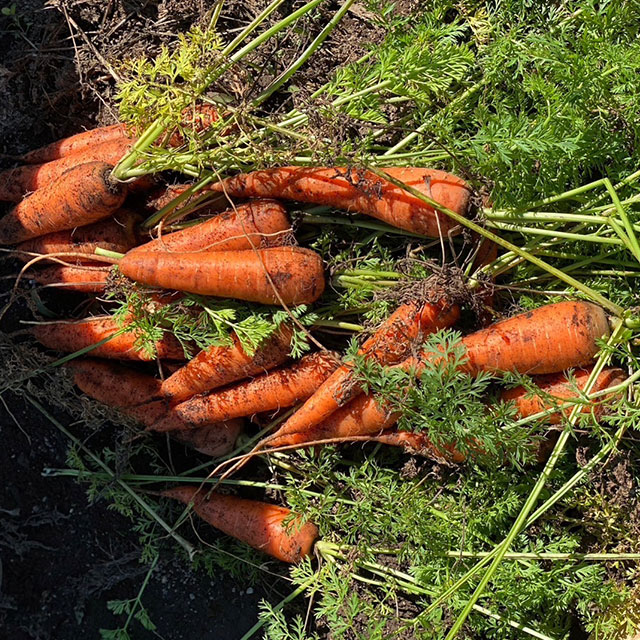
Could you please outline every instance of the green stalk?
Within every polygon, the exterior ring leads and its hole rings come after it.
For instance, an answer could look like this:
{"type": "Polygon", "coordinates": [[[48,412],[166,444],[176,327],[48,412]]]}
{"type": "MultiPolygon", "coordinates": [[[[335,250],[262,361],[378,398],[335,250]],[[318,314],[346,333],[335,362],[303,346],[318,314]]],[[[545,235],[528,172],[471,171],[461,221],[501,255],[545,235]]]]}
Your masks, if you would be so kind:
{"type": "MultiPolygon", "coordinates": [[[[521,226],[514,223],[503,223],[495,221],[489,221],[488,225],[494,228],[507,231],[516,232],[526,235],[531,235],[546,236],[576,241],[597,243],[613,245],[623,245],[628,246],[624,238],[615,238],[604,236],[598,236],[594,234],[583,235],[570,232],[559,231],[554,229],[549,229],[521,226]]],[[[608,220],[613,228],[612,220],[608,220]]]]}
{"type": "Polygon", "coordinates": [[[124,489],[141,507],[146,512],[173,538],[184,548],[191,560],[195,552],[194,547],[181,536],[175,532],[174,528],[167,523],[134,491],[120,478],[97,456],[86,447],[86,445],[77,438],[70,432],[43,407],[39,402],[25,394],[24,398],[76,445],[80,449],[114,481],[124,489]]]}
{"type": "Polygon", "coordinates": [[[126,180],[136,176],[130,175],[130,171],[133,167],[142,153],[152,145],[163,133],[166,127],[165,123],[161,120],[157,120],[147,127],[147,128],[133,146],[131,150],[120,161],[113,170],[112,175],[116,180],[126,180]]]}
{"type": "Polygon", "coordinates": [[[356,0],[346,0],[346,1],[322,30],[300,56],[291,64],[287,70],[280,74],[260,96],[253,101],[253,105],[256,106],[262,103],[289,80],[298,70],[304,64],[305,64],[335,28],[348,10],[356,0]]]}
{"type": "Polygon", "coordinates": [[[243,41],[282,4],[283,4],[284,0],[274,0],[271,4],[266,7],[255,19],[240,32],[236,38],[225,47],[222,52],[222,56],[226,57],[230,55],[237,47],[243,41]]]}
{"type": "Polygon", "coordinates": [[[97,255],[107,257],[119,260],[123,258],[125,254],[105,249],[101,247],[97,247],[93,252],[97,255]]]}
{"type": "MultiPolygon", "coordinates": [[[[578,553],[522,552],[509,552],[504,554],[504,560],[529,560],[554,561],[567,561],[571,560],[582,561],[602,562],[611,561],[640,560],[640,553],[598,553],[582,554],[578,553]]],[[[452,550],[447,552],[446,556],[452,558],[486,558],[494,552],[469,552],[452,550]]]]}
{"type": "MultiPolygon", "coordinates": [[[[445,640],[453,640],[461,629],[472,610],[474,605],[482,595],[495,574],[502,560],[516,538],[525,527],[527,520],[559,459],[572,433],[572,429],[580,415],[580,408],[577,404],[572,410],[569,416],[567,425],[562,432],[543,470],[505,539],[500,543],[489,567],[479,583],[471,597],[447,634],[445,640]]],[[[596,363],[585,386],[584,393],[589,393],[609,358],[609,354],[601,354],[596,363]]],[[[614,345],[624,331],[624,323],[620,322],[608,340],[608,345],[614,345]]]]}
{"type": "Polygon", "coordinates": [[[624,225],[628,239],[630,251],[640,263],[640,246],[633,226],[630,221],[626,212],[620,201],[618,196],[613,186],[608,178],[605,178],[604,183],[606,188],[610,195],[616,209],[624,225]]]}
{"type": "Polygon", "coordinates": [[[535,256],[459,214],[443,206],[414,188],[392,177],[382,170],[368,166],[366,168],[379,177],[410,193],[436,210],[443,213],[458,223],[489,239],[542,269],[554,275],[560,280],[573,287],[617,316],[621,316],[625,313],[623,308],[610,301],[599,293],[588,287],[579,281],[535,256]]]}

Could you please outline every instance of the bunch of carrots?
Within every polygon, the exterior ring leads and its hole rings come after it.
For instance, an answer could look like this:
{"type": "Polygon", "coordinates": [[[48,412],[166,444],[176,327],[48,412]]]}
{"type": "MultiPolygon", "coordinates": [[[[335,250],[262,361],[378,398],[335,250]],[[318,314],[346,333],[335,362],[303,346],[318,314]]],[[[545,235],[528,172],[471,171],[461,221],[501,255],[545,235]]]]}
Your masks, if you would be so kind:
{"type": "MultiPolygon", "coordinates": [[[[400,229],[435,238],[459,232],[448,217],[412,195],[366,171],[348,168],[284,167],[233,176],[206,187],[235,200],[230,209],[182,230],[146,237],[139,227],[143,202],[165,202],[179,190],[142,180],[127,185],[112,178],[113,167],[135,142],[122,124],[81,133],[23,156],[24,166],[0,173],[0,199],[16,203],[0,221],[0,244],[15,246],[15,254],[32,262],[55,262],[33,274],[39,283],[91,294],[102,294],[114,262],[121,274],[141,285],[179,294],[192,293],[289,308],[318,301],[326,287],[322,259],[316,252],[296,245],[283,200],[312,203],[374,217],[400,229]]],[[[250,354],[235,335],[229,345],[206,347],[186,363],[182,344],[168,331],[155,343],[155,359],[173,362],[171,374],[162,380],[136,368],[135,363],[152,357],[137,346],[137,334],[108,315],[79,320],[36,324],[30,332],[44,347],[62,353],[89,353],[65,364],[79,389],[98,401],[116,408],[152,432],[166,432],[204,454],[216,457],[231,453],[248,417],[296,408],[289,418],[257,445],[251,455],[280,449],[350,441],[370,440],[405,448],[409,452],[459,463],[465,459],[454,447],[441,451],[422,434],[397,430],[398,413],[364,391],[352,361],[342,359],[338,353],[320,349],[293,362],[290,356],[295,317],[281,325],[250,354]]],[[[520,388],[506,390],[501,398],[513,402],[522,418],[546,411],[546,420],[554,424],[563,418],[556,405],[576,397],[587,383],[600,340],[609,336],[609,321],[603,309],[586,301],[565,301],[497,322],[462,338],[466,358],[459,368],[468,375],[513,372],[532,375],[541,392],[533,395],[520,388]],[[576,389],[565,372],[575,370],[576,389]]],[[[209,524],[283,561],[296,562],[311,554],[319,530],[295,517],[286,508],[185,486],[166,490],[161,495],[189,504],[209,524]]],[[[425,299],[402,303],[361,346],[358,356],[382,367],[398,368],[419,375],[427,364],[442,361],[444,354],[424,349],[425,338],[438,330],[455,326],[461,310],[445,293],[435,291],[425,299]]],[[[447,208],[464,216],[469,206],[472,189],[461,179],[441,171],[418,168],[388,168],[389,175],[413,187],[447,208]]],[[[591,392],[613,388],[625,378],[621,369],[607,368],[599,376],[591,392]]],[[[606,408],[606,399],[583,407],[597,415],[606,408]]]]}

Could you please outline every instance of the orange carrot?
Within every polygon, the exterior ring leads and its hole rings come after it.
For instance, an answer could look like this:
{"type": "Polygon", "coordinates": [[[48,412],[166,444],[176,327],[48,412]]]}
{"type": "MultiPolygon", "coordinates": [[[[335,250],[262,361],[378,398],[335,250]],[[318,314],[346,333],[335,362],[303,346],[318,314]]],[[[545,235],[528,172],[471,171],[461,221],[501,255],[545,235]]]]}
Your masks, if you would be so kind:
{"type": "MultiPolygon", "coordinates": [[[[610,334],[606,315],[601,308],[591,303],[581,301],[551,304],[497,323],[490,327],[464,337],[462,341],[468,359],[460,368],[471,375],[486,371],[497,373],[508,371],[524,373],[549,373],[586,365],[598,351],[596,340],[610,334]]],[[[379,433],[394,426],[399,416],[378,405],[374,397],[361,395],[333,413],[321,423],[308,430],[302,424],[296,431],[285,425],[264,441],[265,445],[273,447],[303,443],[315,440],[365,435],[379,433]]],[[[395,367],[420,373],[428,360],[437,360],[440,356],[431,352],[423,352],[420,357],[409,357],[395,367]]]]}
{"type": "MultiPolygon", "coordinates": [[[[39,343],[50,349],[65,353],[72,353],[89,346],[117,333],[121,328],[111,316],[98,316],[75,322],[58,322],[34,325],[31,332],[39,343]]],[[[165,333],[162,339],[155,343],[156,356],[151,355],[146,351],[139,348],[136,344],[139,335],[137,331],[133,330],[118,335],[90,351],[90,356],[126,360],[152,360],[156,357],[161,359],[184,360],[184,352],[182,346],[173,335],[165,333]]]]}
{"type": "MultiPolygon", "coordinates": [[[[514,401],[519,415],[524,418],[551,408],[556,404],[560,404],[564,401],[579,398],[579,394],[569,380],[565,373],[555,373],[535,377],[534,381],[541,393],[532,395],[525,387],[521,386],[506,390],[500,395],[502,401],[514,401]]],[[[595,393],[617,385],[624,381],[626,376],[622,370],[617,368],[606,368],[600,373],[589,393],[595,393]]],[[[606,399],[601,399],[584,405],[581,412],[585,414],[593,412],[597,419],[606,409],[606,399]]],[[[584,390],[592,369],[577,369],[574,374],[578,390],[584,390]]],[[[568,416],[571,411],[572,407],[544,416],[544,422],[551,424],[559,424],[562,420],[562,415],[568,416]]]]}
{"type": "MultiPolygon", "coordinates": [[[[212,124],[219,120],[219,116],[217,108],[212,105],[204,103],[200,103],[191,108],[184,109],[182,113],[182,126],[186,128],[191,128],[194,132],[199,133],[204,131],[209,128],[212,124]]],[[[185,142],[184,137],[180,131],[176,130],[171,135],[168,142],[168,146],[173,147],[181,146],[185,142]]]]}
{"type": "Polygon", "coordinates": [[[93,262],[74,266],[56,265],[37,270],[30,277],[43,286],[59,288],[68,291],[83,293],[102,293],[112,272],[110,268],[96,268],[97,263],[93,262]]]}
{"type": "MultiPolygon", "coordinates": [[[[123,253],[135,246],[136,240],[134,228],[138,218],[137,214],[122,208],[114,214],[112,218],[69,230],[59,231],[28,240],[19,244],[17,248],[18,252],[34,253],[42,255],[63,252],[69,252],[93,255],[98,247],[107,250],[123,253]]],[[[23,259],[31,259],[28,255],[22,254],[23,259]]]]}
{"type": "MultiPolygon", "coordinates": [[[[374,335],[365,342],[358,353],[379,364],[386,365],[396,364],[408,356],[411,350],[425,335],[454,324],[459,317],[459,306],[440,301],[436,303],[424,303],[412,302],[401,305],[379,328],[374,335]]],[[[312,428],[322,422],[336,410],[361,393],[361,385],[351,380],[352,364],[346,362],[336,370],[279,430],[280,435],[312,428]]]]}
{"type": "Polygon", "coordinates": [[[296,247],[276,247],[252,251],[221,251],[173,254],[164,252],[146,252],[135,250],[125,255],[119,263],[120,269],[125,276],[148,285],[180,290],[197,294],[239,299],[266,304],[280,304],[280,298],[286,304],[302,304],[314,302],[322,294],[325,284],[321,257],[316,253],[307,249],[296,247]]]}
{"type": "Polygon", "coordinates": [[[248,377],[258,375],[283,363],[288,359],[292,333],[291,327],[283,326],[260,345],[252,356],[246,353],[236,335],[232,334],[233,344],[229,346],[212,346],[202,351],[180,369],[167,378],[162,385],[161,393],[173,403],[180,402],[200,393],[226,385],[248,377]]]}
{"type": "Polygon", "coordinates": [[[112,166],[103,162],[91,162],[74,167],[59,178],[22,201],[0,220],[0,244],[14,244],[40,236],[89,224],[108,217],[122,205],[126,195],[126,188],[122,183],[113,182],[110,178],[112,166]]]}
{"type": "Polygon", "coordinates": [[[21,161],[31,164],[36,164],[49,162],[64,157],[76,154],[103,143],[109,141],[126,137],[126,127],[122,124],[115,124],[110,126],[100,127],[79,133],[55,142],[27,153],[21,157],[21,161]]]}
{"type": "MultiPolygon", "coordinates": [[[[66,171],[83,164],[98,162],[115,165],[129,150],[133,142],[126,138],[117,138],[89,148],[81,152],[39,165],[28,165],[4,171],[0,175],[0,200],[19,202],[25,194],[47,187],[57,181],[66,171]]],[[[75,188],[65,190],[74,193],[77,189],[77,185],[75,188]]],[[[81,192],[94,193],[83,187],[81,192]]],[[[45,233],[58,230],[58,228],[43,232],[45,233]]],[[[99,218],[93,218],[89,223],[99,218]]]]}
{"type": "Polygon", "coordinates": [[[317,352],[303,358],[291,367],[275,370],[253,379],[242,382],[234,386],[202,396],[195,397],[173,407],[163,419],[153,425],[150,429],[158,431],[169,431],[179,428],[186,424],[194,428],[214,422],[224,421],[239,417],[250,416],[257,413],[276,410],[293,405],[297,402],[310,396],[313,392],[337,366],[337,355],[329,352],[317,352]]]}
{"type": "MultiPolygon", "coordinates": [[[[467,361],[461,368],[472,375],[485,371],[496,373],[511,371],[528,374],[546,374],[586,365],[592,360],[599,350],[596,341],[609,335],[610,331],[606,314],[602,308],[586,301],[568,301],[547,305],[502,321],[464,337],[462,343],[466,351],[467,361]]],[[[434,354],[424,354],[425,359],[433,358],[434,354]]]]}
{"type": "Polygon", "coordinates": [[[207,425],[198,429],[190,429],[175,431],[171,432],[171,436],[180,442],[199,452],[212,457],[217,457],[225,455],[231,452],[235,446],[236,441],[243,429],[243,420],[232,420],[218,424],[207,425]]]}
{"type": "Polygon", "coordinates": [[[255,248],[278,246],[283,244],[291,228],[285,209],[276,201],[258,200],[240,206],[235,210],[229,210],[201,223],[173,233],[165,234],[158,238],[138,247],[135,251],[152,252],[194,252],[214,250],[236,251],[255,248]]]}
{"type": "MultiPolygon", "coordinates": [[[[342,168],[310,168],[293,166],[266,170],[234,176],[208,188],[214,190],[224,192],[230,196],[243,198],[258,197],[293,200],[329,206],[351,212],[369,215],[402,229],[432,237],[446,236],[456,225],[452,220],[405,191],[367,171],[342,168]]],[[[399,167],[383,169],[391,176],[415,188],[442,205],[464,216],[468,207],[471,193],[469,186],[460,178],[438,170],[399,167]]]]}
{"type": "Polygon", "coordinates": [[[316,526],[309,522],[302,524],[299,518],[294,518],[287,527],[282,523],[291,520],[291,511],[287,508],[229,495],[201,492],[194,486],[180,486],[162,492],[163,496],[178,500],[185,504],[194,503],[194,512],[211,525],[224,533],[284,562],[295,563],[310,555],[313,545],[319,534],[316,526]]]}
{"type": "Polygon", "coordinates": [[[423,433],[417,433],[405,431],[390,430],[371,437],[371,440],[377,442],[391,446],[401,447],[409,453],[426,457],[438,459],[444,459],[451,462],[458,463],[464,462],[465,456],[451,446],[444,447],[444,451],[435,446],[423,433]]]}

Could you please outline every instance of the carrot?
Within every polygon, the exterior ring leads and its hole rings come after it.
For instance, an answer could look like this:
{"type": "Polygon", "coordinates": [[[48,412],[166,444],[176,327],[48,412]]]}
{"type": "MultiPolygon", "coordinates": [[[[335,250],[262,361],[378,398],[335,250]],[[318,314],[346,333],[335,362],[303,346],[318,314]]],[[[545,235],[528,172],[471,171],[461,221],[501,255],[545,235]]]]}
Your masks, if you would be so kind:
{"type": "MultiPolygon", "coordinates": [[[[37,165],[28,165],[0,172],[0,200],[19,202],[25,194],[47,187],[58,180],[65,172],[82,164],[98,162],[114,165],[124,156],[133,144],[131,140],[124,138],[117,138],[89,148],[84,151],[49,162],[37,165]]],[[[77,185],[74,189],[66,189],[74,194],[77,190],[77,185]]],[[[82,192],[93,193],[83,187],[82,192]]],[[[56,228],[45,232],[60,230],[56,228]]],[[[87,221],[92,222],[97,218],[87,221]]]]}
{"type": "Polygon", "coordinates": [[[40,236],[89,224],[107,217],[121,207],[126,195],[126,188],[124,184],[114,182],[110,179],[111,165],[103,162],[90,162],[72,168],[57,180],[26,198],[0,220],[0,244],[14,244],[40,236]]]}
{"type": "MultiPolygon", "coordinates": [[[[553,373],[534,378],[535,385],[540,388],[540,392],[532,395],[525,387],[521,386],[506,390],[500,395],[501,401],[514,401],[519,415],[524,418],[551,408],[555,405],[567,400],[579,399],[579,393],[571,383],[565,373],[553,373]]],[[[591,389],[591,394],[615,386],[623,382],[626,377],[623,371],[618,368],[606,368],[600,373],[591,389]]],[[[593,412],[597,419],[606,409],[606,398],[585,404],[581,412],[585,414],[593,412]]],[[[578,391],[584,389],[591,373],[591,369],[577,369],[574,373],[578,391]]],[[[559,424],[562,420],[562,415],[568,416],[572,408],[568,408],[545,416],[544,421],[550,424],[559,424]]]]}
{"type": "Polygon", "coordinates": [[[292,512],[286,508],[257,501],[214,493],[208,494],[201,492],[194,486],[179,486],[162,492],[162,496],[178,500],[185,504],[193,503],[195,513],[211,525],[224,533],[284,562],[295,563],[310,555],[313,545],[319,534],[317,527],[309,522],[303,524],[296,516],[286,527],[284,521],[290,522],[292,512]]]}
{"type": "MultiPolygon", "coordinates": [[[[49,349],[66,353],[72,353],[96,343],[118,332],[121,328],[111,316],[98,316],[75,322],[56,322],[37,325],[33,326],[32,333],[38,342],[49,349]]],[[[93,357],[109,358],[127,360],[152,360],[156,357],[161,359],[184,360],[184,351],[177,339],[171,334],[165,333],[162,339],[154,343],[157,356],[151,355],[137,346],[136,342],[139,337],[138,331],[132,330],[116,336],[90,352],[93,357]]]]}
{"type": "Polygon", "coordinates": [[[59,231],[28,240],[19,244],[17,248],[18,252],[42,254],[49,254],[63,252],[72,252],[93,255],[98,247],[106,250],[124,253],[136,245],[136,238],[134,228],[138,218],[137,214],[125,209],[121,209],[114,214],[112,218],[70,230],[59,231]]]}
{"type": "Polygon", "coordinates": [[[31,164],[45,163],[54,160],[79,153],[108,141],[126,137],[126,129],[124,124],[115,124],[110,126],[100,127],[79,133],[55,142],[27,153],[21,157],[21,161],[31,164]]]}
{"type": "Polygon", "coordinates": [[[292,333],[291,327],[283,326],[261,344],[252,356],[246,353],[236,335],[232,334],[233,344],[229,346],[213,346],[203,350],[181,368],[163,382],[161,392],[173,403],[181,402],[194,395],[232,383],[250,376],[254,376],[280,365],[288,359],[292,333]]]}
{"type": "Polygon", "coordinates": [[[235,446],[236,441],[243,429],[243,420],[231,420],[223,423],[208,425],[195,430],[189,429],[172,432],[172,436],[180,442],[199,452],[212,457],[217,457],[225,455],[231,452],[235,446]]]}
{"type": "Polygon", "coordinates": [[[102,293],[112,272],[110,268],[95,268],[96,262],[74,266],[56,265],[37,270],[31,276],[35,281],[44,286],[57,288],[80,293],[102,293]]]}
{"type": "MultiPolygon", "coordinates": [[[[187,128],[191,128],[198,133],[202,132],[209,128],[212,124],[219,120],[219,116],[217,108],[212,105],[204,103],[200,103],[191,108],[184,109],[182,113],[182,125],[187,128]]],[[[181,131],[177,130],[170,135],[167,146],[176,147],[183,145],[185,141],[181,131]]]]}
{"type": "MultiPolygon", "coordinates": [[[[379,328],[374,335],[365,342],[358,353],[379,364],[388,365],[396,364],[408,356],[412,347],[425,335],[454,324],[459,315],[459,306],[440,301],[436,303],[424,303],[412,302],[401,305],[379,328]]],[[[345,363],[336,370],[279,430],[279,434],[310,429],[324,420],[340,407],[346,404],[361,392],[361,385],[351,381],[352,363],[345,363]]]]}
{"type": "MultiPolygon", "coordinates": [[[[466,351],[467,361],[459,368],[472,376],[486,370],[495,373],[510,371],[524,373],[551,373],[587,364],[599,350],[595,340],[609,335],[609,327],[606,315],[600,307],[587,302],[580,301],[551,304],[500,322],[463,338],[462,343],[466,351]]],[[[381,432],[392,427],[400,415],[390,412],[379,405],[374,397],[361,395],[331,414],[322,422],[311,429],[302,425],[295,431],[286,423],[279,430],[263,441],[266,446],[277,447],[324,439],[366,435],[381,432]]],[[[420,357],[409,357],[395,367],[420,373],[428,360],[437,360],[440,355],[424,351],[420,357]]]]}
{"type": "Polygon", "coordinates": [[[266,304],[293,304],[311,303],[318,299],[323,292],[325,284],[321,257],[316,253],[307,249],[296,247],[276,247],[252,251],[223,251],[171,254],[164,252],[146,252],[135,250],[125,255],[119,263],[120,269],[125,276],[148,285],[180,290],[197,294],[239,299],[266,304]]]}
{"type": "Polygon", "coordinates": [[[391,446],[401,447],[409,453],[426,457],[440,459],[456,463],[463,463],[466,457],[451,446],[444,447],[444,451],[438,448],[427,438],[425,434],[405,431],[390,430],[371,437],[371,440],[377,442],[391,446]]]}
{"type": "MultiPolygon", "coordinates": [[[[466,351],[467,361],[461,368],[472,375],[485,371],[496,373],[510,371],[534,375],[556,372],[588,364],[598,352],[597,340],[608,336],[610,332],[607,316],[602,308],[586,301],[567,301],[547,305],[502,321],[464,337],[462,343],[466,351]]],[[[434,358],[434,354],[424,353],[424,359],[434,358]]]]}
{"type": "MultiPolygon", "coordinates": [[[[445,236],[453,230],[455,223],[444,214],[438,213],[430,206],[405,191],[367,171],[343,168],[303,167],[291,166],[236,175],[207,188],[223,192],[232,197],[248,198],[255,197],[285,199],[324,205],[351,212],[369,215],[402,229],[432,237],[445,236]]],[[[415,188],[447,208],[464,215],[469,205],[471,191],[468,185],[460,178],[439,170],[400,167],[383,169],[392,177],[402,181],[415,188]]]]}
{"type": "Polygon", "coordinates": [[[264,445],[271,448],[302,444],[318,440],[337,438],[348,438],[356,436],[376,435],[392,428],[401,415],[397,412],[390,412],[383,408],[374,396],[363,394],[358,396],[346,405],[336,410],[322,422],[309,429],[303,429],[296,431],[281,428],[263,441],[264,445]]]}
{"type": "Polygon", "coordinates": [[[229,210],[197,225],[162,236],[137,248],[136,251],[151,252],[195,252],[207,250],[215,250],[236,251],[261,247],[282,246],[291,227],[285,209],[276,201],[258,200],[240,206],[235,210],[229,210]]]}
{"type": "Polygon", "coordinates": [[[276,370],[228,388],[213,392],[205,396],[194,397],[173,407],[163,419],[153,425],[150,429],[158,431],[170,431],[187,424],[193,428],[212,423],[274,410],[293,405],[297,402],[310,396],[313,392],[337,366],[337,355],[329,352],[317,352],[303,358],[293,366],[276,370]]]}

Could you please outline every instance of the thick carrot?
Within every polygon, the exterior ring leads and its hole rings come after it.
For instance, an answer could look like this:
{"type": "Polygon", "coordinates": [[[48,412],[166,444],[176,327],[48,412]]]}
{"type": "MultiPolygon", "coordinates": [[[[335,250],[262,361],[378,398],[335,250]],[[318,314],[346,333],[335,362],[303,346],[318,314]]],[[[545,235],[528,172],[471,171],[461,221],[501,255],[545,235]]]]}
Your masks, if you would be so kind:
{"type": "MultiPolygon", "coordinates": [[[[455,223],[444,214],[438,213],[431,207],[405,191],[367,171],[343,168],[303,167],[290,166],[234,176],[209,187],[213,190],[223,191],[230,196],[243,198],[258,197],[293,200],[329,206],[351,212],[369,215],[384,221],[393,226],[431,237],[445,236],[454,229],[455,223]]],[[[460,178],[439,170],[400,167],[383,169],[392,177],[404,182],[420,191],[442,205],[464,216],[469,205],[471,191],[468,185],[460,178]]]]}
{"type": "Polygon", "coordinates": [[[194,512],[211,525],[224,533],[284,562],[295,563],[310,555],[313,545],[319,534],[316,526],[309,522],[302,524],[299,518],[291,518],[291,511],[287,508],[228,495],[199,493],[196,486],[179,486],[162,492],[163,496],[178,500],[185,504],[194,503],[194,512]],[[285,520],[292,521],[287,526],[283,524],[285,520]]]}
{"type": "MultiPolygon", "coordinates": [[[[117,138],[89,148],[81,152],[39,165],[26,165],[0,173],[0,200],[19,202],[26,193],[42,189],[57,181],[65,172],[79,165],[96,162],[102,162],[113,166],[127,153],[133,143],[128,138],[117,138]]],[[[67,189],[73,194],[77,190],[77,186],[73,189],[67,189]]],[[[83,188],[82,193],[90,193],[87,189],[83,188]]],[[[59,229],[52,229],[46,232],[54,231],[59,229]]],[[[99,218],[93,218],[89,223],[99,218]]]]}
{"type": "MultiPolygon", "coordinates": [[[[567,400],[579,400],[579,393],[569,380],[565,373],[555,373],[534,377],[534,382],[540,389],[540,394],[531,394],[525,387],[521,386],[506,390],[500,396],[501,400],[514,402],[521,417],[527,417],[551,408],[567,400]]],[[[590,392],[595,393],[622,383],[626,377],[625,373],[619,368],[606,368],[598,376],[590,392]]],[[[585,404],[581,411],[584,415],[591,412],[598,418],[607,409],[606,398],[585,404]]],[[[592,369],[577,369],[574,374],[578,390],[584,390],[592,369]]],[[[545,416],[544,422],[551,424],[559,424],[562,420],[562,415],[567,416],[572,410],[568,408],[545,416]]]]}
{"type": "Polygon", "coordinates": [[[15,244],[40,236],[89,224],[107,217],[121,207],[126,195],[126,186],[110,180],[110,174],[113,167],[105,162],[90,162],[72,168],[59,178],[31,195],[18,204],[0,220],[0,244],[15,244]]]}
{"type": "MultiPolygon", "coordinates": [[[[411,302],[401,305],[362,346],[358,353],[379,364],[386,365],[396,364],[408,356],[411,350],[425,335],[454,324],[459,316],[459,307],[440,300],[436,303],[425,303],[411,302]]],[[[280,435],[312,428],[323,421],[340,407],[361,393],[362,386],[351,380],[352,363],[345,363],[336,370],[279,430],[280,435]]]]}
{"type": "Polygon", "coordinates": [[[293,366],[272,371],[255,378],[204,396],[195,397],[173,407],[163,419],[153,425],[150,429],[158,431],[169,431],[179,428],[186,424],[194,428],[208,424],[291,406],[297,402],[310,396],[313,392],[337,366],[337,355],[330,352],[317,352],[303,358],[293,366]]]}
{"type": "MultiPolygon", "coordinates": [[[[462,343],[466,351],[467,361],[461,368],[472,375],[485,371],[496,373],[510,371],[534,375],[552,373],[588,364],[598,352],[597,340],[608,336],[610,332],[607,316],[602,308],[586,301],[567,301],[547,305],[502,321],[464,337],[462,343]]],[[[428,359],[435,356],[427,353],[423,356],[428,359]]]]}
{"type": "Polygon", "coordinates": [[[112,272],[110,268],[95,268],[98,263],[94,262],[74,266],[56,265],[39,269],[29,276],[41,285],[81,293],[100,293],[104,292],[107,282],[112,272]]]}
{"type": "Polygon", "coordinates": [[[21,157],[21,161],[31,164],[45,163],[82,152],[90,148],[112,140],[126,137],[126,127],[122,124],[115,124],[109,126],[101,127],[82,132],[52,143],[27,153],[21,157]]]}
{"type": "Polygon", "coordinates": [[[171,436],[180,442],[199,452],[212,457],[217,457],[225,455],[229,453],[234,449],[236,441],[243,429],[244,424],[243,420],[237,419],[218,424],[207,425],[198,429],[189,429],[171,432],[171,436]]]}
{"type": "MultiPolygon", "coordinates": [[[[17,248],[17,252],[33,253],[41,255],[64,252],[70,252],[94,255],[96,247],[115,252],[124,253],[136,245],[135,224],[139,219],[136,213],[122,208],[114,214],[112,218],[69,230],[59,231],[28,240],[19,244],[17,248]]],[[[21,257],[26,260],[32,259],[23,253],[21,257]]]]}
{"type": "MultiPolygon", "coordinates": [[[[38,342],[50,349],[65,353],[72,353],[89,346],[117,333],[121,328],[111,316],[99,316],[75,322],[58,322],[36,325],[32,329],[32,333],[38,342]]],[[[135,345],[139,335],[137,331],[133,330],[121,334],[109,340],[102,345],[90,351],[90,355],[94,357],[109,358],[125,360],[141,360],[146,361],[156,359],[184,360],[184,352],[182,346],[173,335],[165,333],[162,339],[154,343],[157,355],[153,356],[135,345]]]]}
{"type": "Polygon", "coordinates": [[[197,294],[239,299],[266,304],[302,304],[314,302],[323,292],[325,283],[321,258],[316,252],[298,247],[274,247],[252,251],[222,251],[187,253],[146,252],[135,250],[125,255],[119,263],[120,269],[125,276],[148,285],[180,290],[197,294]]]}
{"type": "Polygon", "coordinates": [[[200,393],[238,381],[250,376],[254,376],[280,365],[288,359],[292,333],[291,327],[283,326],[257,348],[253,355],[249,355],[242,347],[238,338],[232,333],[233,344],[229,346],[212,346],[202,351],[180,369],[167,378],[162,385],[161,393],[173,403],[180,402],[200,393]]]}
{"type": "Polygon", "coordinates": [[[195,252],[211,250],[237,251],[247,249],[280,246],[284,243],[291,228],[285,209],[278,202],[266,200],[257,200],[220,214],[204,222],[182,230],[167,234],[138,247],[135,251],[178,252],[195,252]]]}

